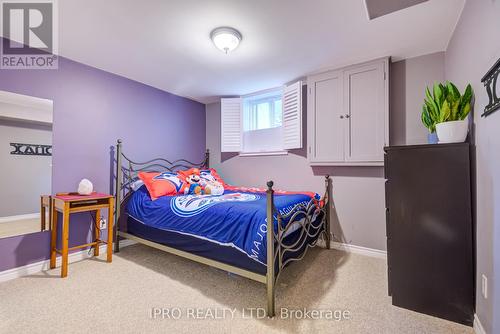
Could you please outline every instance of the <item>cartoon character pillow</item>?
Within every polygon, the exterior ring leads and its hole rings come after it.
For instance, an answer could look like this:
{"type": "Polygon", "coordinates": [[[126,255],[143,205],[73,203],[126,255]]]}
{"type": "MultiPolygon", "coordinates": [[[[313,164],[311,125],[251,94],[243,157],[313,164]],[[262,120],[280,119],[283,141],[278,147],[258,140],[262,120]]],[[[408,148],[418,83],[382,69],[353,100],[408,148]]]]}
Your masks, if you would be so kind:
{"type": "Polygon", "coordinates": [[[168,172],[158,173],[160,172],[141,172],[137,175],[144,183],[149,193],[152,200],[155,200],[162,196],[169,196],[176,195],[182,187],[183,183],[179,178],[176,173],[168,172]]]}
{"type": "Polygon", "coordinates": [[[203,190],[200,182],[201,180],[200,174],[200,170],[196,168],[192,168],[184,171],[179,171],[178,174],[180,178],[183,182],[182,188],[180,192],[186,195],[190,194],[194,194],[199,195],[203,193],[203,190]]]}
{"type": "Polygon", "coordinates": [[[222,180],[215,171],[209,170],[200,170],[196,168],[194,168],[184,171],[179,171],[179,177],[184,181],[183,188],[180,192],[186,194],[207,195],[222,195],[224,192],[224,187],[223,183],[218,180],[222,180]]]}

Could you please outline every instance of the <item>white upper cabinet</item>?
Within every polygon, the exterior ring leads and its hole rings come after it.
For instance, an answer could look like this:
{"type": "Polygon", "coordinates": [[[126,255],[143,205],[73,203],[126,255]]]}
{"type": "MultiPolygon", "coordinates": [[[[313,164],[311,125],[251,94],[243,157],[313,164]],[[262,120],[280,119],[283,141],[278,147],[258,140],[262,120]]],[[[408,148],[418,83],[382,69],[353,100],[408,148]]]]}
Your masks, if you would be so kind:
{"type": "Polygon", "coordinates": [[[366,162],[383,161],[384,158],[385,134],[387,128],[385,120],[387,115],[386,108],[384,71],[384,62],[375,63],[345,71],[344,74],[344,90],[346,115],[350,115],[347,120],[349,136],[346,137],[347,151],[345,157],[347,161],[362,162],[366,162]]]}
{"type": "Polygon", "coordinates": [[[315,75],[308,77],[308,157],[311,165],[324,166],[332,165],[375,166],[383,165],[384,155],[383,147],[389,143],[388,82],[388,58],[315,75]]]}
{"type": "Polygon", "coordinates": [[[309,92],[308,101],[308,154],[311,162],[319,163],[340,162],[344,161],[344,145],[326,145],[326,143],[343,143],[344,139],[343,100],[343,79],[341,71],[333,71],[308,78],[308,88],[309,92]]]}

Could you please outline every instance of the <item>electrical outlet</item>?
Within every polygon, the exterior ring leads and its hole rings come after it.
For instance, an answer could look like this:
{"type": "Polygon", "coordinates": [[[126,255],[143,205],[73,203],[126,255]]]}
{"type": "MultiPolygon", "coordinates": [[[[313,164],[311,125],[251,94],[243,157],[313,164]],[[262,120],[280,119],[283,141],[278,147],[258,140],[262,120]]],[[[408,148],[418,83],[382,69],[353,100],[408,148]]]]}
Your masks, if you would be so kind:
{"type": "Polygon", "coordinates": [[[482,294],[484,299],[487,299],[488,297],[488,282],[487,275],[486,277],[483,273],[482,278],[482,294]]]}
{"type": "Polygon", "coordinates": [[[100,229],[106,229],[107,227],[107,223],[106,219],[105,219],[101,217],[99,223],[100,229]]]}

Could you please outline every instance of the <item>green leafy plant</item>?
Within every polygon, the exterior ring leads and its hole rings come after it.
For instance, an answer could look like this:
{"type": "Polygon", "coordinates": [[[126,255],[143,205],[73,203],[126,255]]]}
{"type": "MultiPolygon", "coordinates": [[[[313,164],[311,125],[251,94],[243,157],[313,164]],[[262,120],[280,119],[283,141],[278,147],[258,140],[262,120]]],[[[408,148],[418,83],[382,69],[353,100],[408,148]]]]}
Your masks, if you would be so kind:
{"type": "Polygon", "coordinates": [[[433,92],[431,93],[428,87],[426,89],[426,97],[424,101],[423,109],[421,117],[424,125],[428,128],[431,133],[435,132],[436,124],[451,121],[464,120],[468,115],[471,109],[471,103],[473,92],[471,85],[467,85],[464,94],[462,95],[455,85],[448,81],[445,83],[435,83],[433,87],[433,92]]]}

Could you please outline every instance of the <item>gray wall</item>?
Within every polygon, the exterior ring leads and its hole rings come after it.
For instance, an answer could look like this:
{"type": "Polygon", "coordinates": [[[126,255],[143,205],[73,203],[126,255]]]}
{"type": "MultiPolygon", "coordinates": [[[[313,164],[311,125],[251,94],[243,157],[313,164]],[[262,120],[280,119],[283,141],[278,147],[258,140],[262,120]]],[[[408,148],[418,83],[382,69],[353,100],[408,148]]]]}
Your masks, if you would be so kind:
{"type": "Polygon", "coordinates": [[[0,192],[0,217],[37,213],[40,211],[40,201],[39,194],[51,194],[51,180],[52,166],[51,168],[52,157],[42,156],[27,156],[11,155],[12,148],[10,142],[52,145],[52,131],[51,126],[45,125],[38,125],[26,122],[0,119],[0,183],[1,187],[0,192]]]}
{"type": "Polygon", "coordinates": [[[440,52],[419,57],[408,59],[393,63],[391,66],[390,83],[391,88],[390,93],[390,136],[392,145],[402,145],[423,144],[427,143],[428,130],[422,126],[421,119],[422,104],[425,97],[425,88],[427,85],[431,89],[435,81],[444,82],[445,52],[440,52]]]}
{"type": "Polygon", "coordinates": [[[486,118],[479,117],[488,101],[486,91],[480,80],[487,71],[500,57],[500,0],[467,0],[460,19],[446,52],[446,78],[453,81],[462,89],[468,82],[473,85],[476,100],[474,114],[476,150],[477,187],[477,284],[476,313],[488,333],[500,333],[500,288],[498,283],[500,275],[500,110],[486,118]],[[489,282],[489,294],[488,299],[484,299],[481,294],[481,274],[487,275],[489,282]]]}
{"type": "MultiPolygon", "coordinates": [[[[333,197],[335,208],[332,213],[333,231],[338,241],[375,249],[386,250],[385,233],[385,207],[383,167],[331,167],[311,168],[307,162],[305,150],[295,150],[286,156],[248,157],[240,157],[233,154],[220,154],[220,103],[214,103],[206,106],[206,143],[211,152],[211,163],[229,183],[240,185],[265,186],[266,181],[272,179],[276,183],[276,188],[290,190],[311,190],[320,193],[324,191],[324,175],[329,174],[333,176],[333,197]]],[[[404,127],[404,131],[400,131],[393,136],[399,144],[407,141],[406,135],[410,134],[413,141],[417,140],[425,142],[427,134],[426,129],[420,125],[420,111],[425,86],[443,78],[444,74],[443,54],[432,54],[396,63],[391,66],[391,102],[399,106],[391,109],[391,121],[397,122],[392,127],[404,127]]]]}

